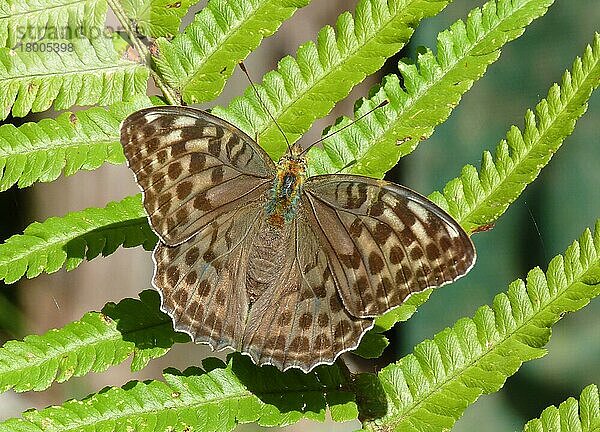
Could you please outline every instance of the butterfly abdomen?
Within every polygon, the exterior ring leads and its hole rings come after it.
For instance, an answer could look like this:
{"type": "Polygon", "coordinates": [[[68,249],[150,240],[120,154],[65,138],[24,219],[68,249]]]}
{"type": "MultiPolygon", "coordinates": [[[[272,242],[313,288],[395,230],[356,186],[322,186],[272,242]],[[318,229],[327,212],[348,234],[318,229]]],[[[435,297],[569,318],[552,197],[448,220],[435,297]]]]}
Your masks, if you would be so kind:
{"type": "Polygon", "coordinates": [[[275,286],[281,279],[281,274],[284,270],[285,266],[285,257],[288,252],[286,249],[289,243],[289,232],[282,227],[280,227],[268,224],[264,224],[263,229],[258,230],[256,237],[254,238],[253,245],[249,253],[249,263],[246,278],[246,286],[247,298],[250,305],[254,304],[261,295],[275,286]]]}
{"type": "Polygon", "coordinates": [[[297,159],[284,156],[278,164],[277,170],[266,206],[266,211],[269,223],[274,226],[280,227],[290,222],[296,217],[300,200],[303,185],[305,177],[305,163],[303,159],[297,159]]]}

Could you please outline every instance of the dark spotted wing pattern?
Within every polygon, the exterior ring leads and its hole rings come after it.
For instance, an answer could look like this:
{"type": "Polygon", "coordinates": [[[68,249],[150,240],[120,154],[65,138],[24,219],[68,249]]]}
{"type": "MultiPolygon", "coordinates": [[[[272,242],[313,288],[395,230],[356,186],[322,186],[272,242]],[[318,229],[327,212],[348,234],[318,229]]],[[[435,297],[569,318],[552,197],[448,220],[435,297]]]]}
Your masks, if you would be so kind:
{"type": "Polygon", "coordinates": [[[342,353],[357,347],[363,334],[373,325],[373,320],[352,317],[343,306],[327,257],[310,227],[301,219],[282,227],[273,227],[267,224],[260,213],[264,211],[261,205],[248,205],[235,211],[221,215],[185,243],[172,247],[160,244],[154,251],[155,269],[154,284],[162,293],[164,310],[173,318],[177,330],[186,332],[197,342],[209,343],[216,350],[231,347],[251,356],[257,365],[272,364],[283,370],[293,367],[308,371],[318,364],[331,363],[342,353]]]}
{"type": "Polygon", "coordinates": [[[455,220],[433,203],[412,190],[387,182],[366,177],[342,175],[325,175],[309,178],[304,189],[303,209],[313,221],[311,225],[327,253],[328,259],[338,280],[338,289],[348,312],[357,317],[375,317],[401,304],[412,293],[439,286],[452,281],[467,273],[475,262],[475,249],[468,236],[455,220]]]}
{"type": "Polygon", "coordinates": [[[240,349],[249,307],[249,301],[244,287],[248,257],[252,241],[256,235],[257,225],[262,209],[260,204],[252,203],[233,211],[222,214],[209,223],[204,229],[187,241],[177,246],[158,245],[153,254],[156,267],[153,283],[162,294],[162,308],[173,318],[176,330],[188,333],[195,342],[207,343],[217,350],[229,347],[240,349]]]}
{"type": "Polygon", "coordinates": [[[221,214],[234,209],[241,204],[258,199],[269,187],[275,173],[275,166],[266,153],[245,134],[228,123],[200,110],[175,106],[145,108],[126,118],[121,128],[121,143],[130,168],[134,171],[137,181],[144,193],[144,206],[149,216],[152,227],[163,242],[169,245],[176,245],[188,239],[221,214]]]}

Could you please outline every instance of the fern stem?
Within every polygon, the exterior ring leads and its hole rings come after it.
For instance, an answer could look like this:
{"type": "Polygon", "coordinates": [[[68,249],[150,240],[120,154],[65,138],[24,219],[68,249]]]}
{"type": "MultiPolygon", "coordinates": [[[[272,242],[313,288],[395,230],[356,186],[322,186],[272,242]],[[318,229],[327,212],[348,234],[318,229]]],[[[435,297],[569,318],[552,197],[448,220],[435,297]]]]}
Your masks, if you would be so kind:
{"type": "Polygon", "coordinates": [[[145,64],[150,71],[150,73],[157,86],[162,92],[167,101],[172,105],[181,105],[181,98],[152,68],[151,55],[148,49],[136,35],[130,21],[118,0],[107,0],[107,3],[113,11],[115,15],[127,33],[132,44],[143,59],[145,64]]]}

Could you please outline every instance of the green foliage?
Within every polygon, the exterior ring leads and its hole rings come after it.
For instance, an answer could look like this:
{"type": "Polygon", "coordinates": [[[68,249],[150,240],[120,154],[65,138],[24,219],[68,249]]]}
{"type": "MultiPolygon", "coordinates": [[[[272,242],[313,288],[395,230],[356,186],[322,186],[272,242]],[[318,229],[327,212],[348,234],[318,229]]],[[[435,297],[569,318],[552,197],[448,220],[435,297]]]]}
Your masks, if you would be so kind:
{"type": "Polygon", "coordinates": [[[0,279],[8,283],[13,283],[25,275],[29,278],[37,276],[42,272],[50,273],[58,271],[64,264],[69,271],[78,266],[84,258],[91,259],[101,254],[105,256],[111,254],[120,246],[130,247],[142,245],[147,251],[153,248],[157,239],[149,227],[141,202],[141,195],[126,198],[119,202],[111,202],[103,209],[93,208],[71,213],[62,218],[52,217],[42,223],[35,222],[26,228],[23,234],[10,237],[6,242],[0,245],[0,279]]]}
{"type": "Polygon", "coordinates": [[[89,397],[84,402],[70,401],[60,406],[24,413],[22,419],[11,419],[0,423],[0,432],[22,432],[43,430],[48,432],[74,430],[81,432],[101,430],[105,431],[162,430],[180,431],[185,430],[232,431],[236,423],[258,422],[262,426],[274,426],[294,423],[303,418],[324,421],[326,405],[330,405],[336,421],[348,420],[356,417],[356,406],[352,401],[352,395],[342,389],[345,379],[337,367],[320,368],[308,374],[295,370],[283,373],[270,366],[257,369],[248,357],[233,355],[226,365],[216,359],[207,359],[203,365],[204,369],[190,368],[182,373],[173,369],[165,370],[164,381],[130,382],[122,388],[111,388],[89,397]]]}
{"type": "Polygon", "coordinates": [[[185,334],[174,332],[170,317],[159,311],[160,300],[156,291],[145,291],[140,294],[140,300],[125,299],[117,304],[109,303],[103,309],[102,313],[92,312],[85,314],[81,320],[73,322],[60,329],[50,330],[47,334],[27,336],[23,341],[8,341],[0,350],[0,391],[5,391],[11,388],[18,392],[45,390],[53,381],[62,382],[74,376],[82,376],[90,372],[102,372],[112,365],[119,364],[133,354],[131,367],[132,371],[140,370],[152,359],[164,355],[175,342],[185,342],[190,340],[185,334]]]}
{"type": "MultiPolygon", "coordinates": [[[[475,167],[465,166],[462,176],[449,182],[444,191],[444,195],[433,193],[431,198],[447,209],[466,229],[472,231],[495,222],[548,162],[566,136],[572,132],[576,121],[586,110],[589,97],[592,91],[600,82],[600,70],[599,55],[600,39],[597,35],[592,46],[587,48],[583,58],[575,61],[572,74],[566,72],[563,78],[562,87],[552,87],[547,100],[543,100],[537,107],[540,129],[532,112],[528,113],[524,135],[514,126],[508,136],[508,142],[502,141],[497,149],[495,162],[489,153],[484,154],[481,178],[477,176],[475,167]],[[486,215],[485,220],[472,217],[480,214],[486,215]]],[[[28,277],[36,276],[42,271],[52,272],[58,270],[66,260],[69,270],[81,262],[83,255],[82,248],[89,238],[108,240],[114,245],[126,243],[121,238],[125,233],[144,234],[130,245],[152,242],[154,238],[145,221],[140,203],[131,198],[125,205],[129,207],[130,220],[123,221],[116,231],[113,225],[116,219],[110,218],[104,220],[102,225],[91,225],[74,230],[63,230],[72,236],[45,237],[44,241],[37,240],[35,247],[31,247],[32,232],[41,237],[37,230],[42,225],[37,223],[29,227],[23,236],[14,236],[0,247],[0,251],[6,251],[0,259],[0,276],[11,282],[18,280],[27,271],[28,277]],[[78,249],[67,248],[68,243],[82,245],[78,249]]],[[[357,352],[364,357],[376,356],[388,344],[384,337],[372,334],[357,352]]],[[[416,297],[398,309],[386,314],[385,318],[392,322],[408,319],[417,306],[427,298],[416,297]]],[[[73,222],[73,215],[68,215],[63,222],[56,217],[46,222],[67,227],[73,222]]],[[[370,333],[378,333],[387,330],[390,326],[378,326],[370,333]]],[[[88,260],[99,253],[87,253],[88,260]]]]}
{"type": "Polygon", "coordinates": [[[106,0],[48,0],[44,1],[34,0],[7,0],[0,2],[0,47],[16,48],[20,44],[37,41],[46,37],[53,39],[73,38],[81,34],[88,35],[97,34],[103,30],[107,8],[106,0]]]}
{"type": "Polygon", "coordinates": [[[364,358],[376,358],[380,356],[389,343],[387,337],[382,334],[392,328],[396,323],[406,321],[416,312],[417,308],[425,302],[431,296],[432,288],[412,295],[400,306],[376,318],[374,327],[369,331],[365,335],[359,346],[354,353],[364,358]]]}
{"type": "Polygon", "coordinates": [[[35,112],[46,111],[52,104],[55,109],[65,109],[77,105],[109,104],[145,94],[149,70],[141,64],[120,58],[119,54],[113,47],[111,40],[100,38],[91,42],[86,39],[81,38],[70,40],[43,40],[36,43],[51,52],[27,51],[24,45],[17,50],[0,47],[0,119],[5,119],[12,110],[12,116],[23,116],[31,111],[35,112]],[[61,43],[66,47],[64,52],[61,51],[61,43]]]}
{"type": "Polygon", "coordinates": [[[196,103],[213,99],[219,95],[238,63],[260,44],[262,39],[273,34],[281,24],[299,8],[306,6],[311,0],[211,0],[195,17],[194,22],[187,26],[184,33],[178,35],[171,41],[162,38],[157,41],[159,53],[155,60],[158,71],[168,83],[182,95],[184,101],[188,103],[196,103]]]}
{"type": "Polygon", "coordinates": [[[535,268],[528,273],[526,282],[518,279],[510,285],[508,291],[496,296],[492,306],[482,306],[472,319],[463,318],[452,327],[417,345],[412,353],[396,363],[388,366],[378,373],[378,389],[385,394],[386,415],[364,423],[365,430],[392,430],[405,432],[426,430],[431,431],[448,430],[462,414],[481,394],[494,392],[501,388],[507,378],[515,373],[523,362],[539,358],[546,353],[544,347],[551,336],[551,327],[567,312],[573,312],[587,305],[589,301],[600,294],[600,219],[593,234],[588,230],[562,254],[551,261],[545,274],[541,269],[535,268]]]}
{"type": "Polygon", "coordinates": [[[380,357],[383,353],[385,349],[389,344],[389,340],[379,332],[384,331],[380,329],[375,330],[373,329],[366,333],[360,342],[359,346],[352,352],[364,358],[371,359],[380,357]]]}
{"type": "Polygon", "coordinates": [[[569,398],[558,407],[551,406],[544,410],[540,418],[529,421],[523,430],[526,432],[543,432],[547,431],[566,432],[576,431],[585,432],[591,432],[600,430],[600,400],[597,385],[590,385],[582,391],[579,402],[573,398],[569,398]]]}
{"type": "Polygon", "coordinates": [[[178,33],[182,18],[184,17],[191,5],[195,4],[199,0],[121,0],[120,3],[128,16],[136,25],[137,29],[141,34],[155,38],[160,36],[171,37],[178,33]]]}
{"type": "MultiPolygon", "coordinates": [[[[413,151],[419,143],[432,135],[435,126],[446,120],[463,95],[469,90],[474,82],[483,76],[488,66],[499,58],[501,48],[507,43],[521,35],[527,25],[544,14],[555,0],[491,0],[481,8],[473,9],[464,23],[461,19],[437,36],[437,55],[428,49],[418,54],[416,64],[411,64],[409,60],[400,61],[398,65],[401,76],[389,75],[373,88],[369,99],[361,99],[356,104],[355,119],[387,100],[389,104],[323,142],[323,148],[314,147],[308,152],[314,174],[336,172],[354,162],[345,172],[380,178],[397,163],[399,159],[413,151]]],[[[328,132],[350,125],[351,119],[343,116],[328,132]]]]}
{"type": "Polygon", "coordinates": [[[38,181],[47,182],[55,180],[63,171],[66,176],[74,174],[81,169],[94,170],[106,162],[119,164],[125,161],[119,139],[119,129],[121,121],[129,114],[151,104],[148,98],[141,97],[129,102],[117,102],[108,109],[104,109],[96,107],[74,113],[63,113],[55,119],[43,119],[36,123],[30,122],[18,127],[8,124],[0,126],[0,191],[6,190],[16,183],[20,187],[27,187],[38,181]]]}
{"type": "Polygon", "coordinates": [[[505,140],[499,144],[494,157],[488,152],[483,153],[481,173],[469,164],[464,167],[460,177],[452,180],[445,187],[441,195],[438,191],[429,197],[439,205],[447,209],[461,224],[469,232],[493,223],[538,175],[542,167],[546,165],[568,135],[572,133],[577,119],[587,111],[587,102],[593,90],[600,85],[600,35],[596,34],[592,45],[587,47],[582,59],[578,58],[574,62],[572,72],[565,72],[561,85],[555,84],[550,90],[548,96],[537,105],[535,113],[528,111],[525,118],[525,129],[522,133],[515,125],[510,129],[505,140]]]}
{"type": "Polygon", "coordinates": [[[275,160],[284,152],[286,145],[276,125],[265,111],[269,111],[275,118],[290,142],[294,142],[309,129],[315,119],[325,116],[337,102],[347,96],[353,87],[381,67],[386,59],[399,51],[414,32],[414,28],[421,19],[435,15],[444,8],[449,1],[405,0],[359,0],[353,17],[348,11],[338,17],[335,30],[328,26],[322,28],[317,37],[317,43],[310,41],[299,47],[295,58],[287,56],[280,60],[277,70],[267,73],[257,88],[265,107],[259,102],[252,88],[247,88],[244,95],[233,100],[227,108],[214,107],[212,113],[235,124],[252,137],[257,136],[261,144],[275,160]]]}

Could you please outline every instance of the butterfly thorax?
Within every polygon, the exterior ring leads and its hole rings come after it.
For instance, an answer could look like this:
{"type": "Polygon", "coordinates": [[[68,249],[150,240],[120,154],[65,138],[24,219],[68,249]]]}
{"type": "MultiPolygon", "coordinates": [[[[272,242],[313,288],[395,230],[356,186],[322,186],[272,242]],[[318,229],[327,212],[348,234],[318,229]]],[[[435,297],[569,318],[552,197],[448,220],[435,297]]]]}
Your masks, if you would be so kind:
{"type": "Polygon", "coordinates": [[[292,154],[283,156],[277,164],[277,170],[266,207],[269,224],[280,227],[287,223],[291,222],[296,216],[301,195],[303,185],[306,175],[306,162],[304,158],[293,153],[292,154]]]}

